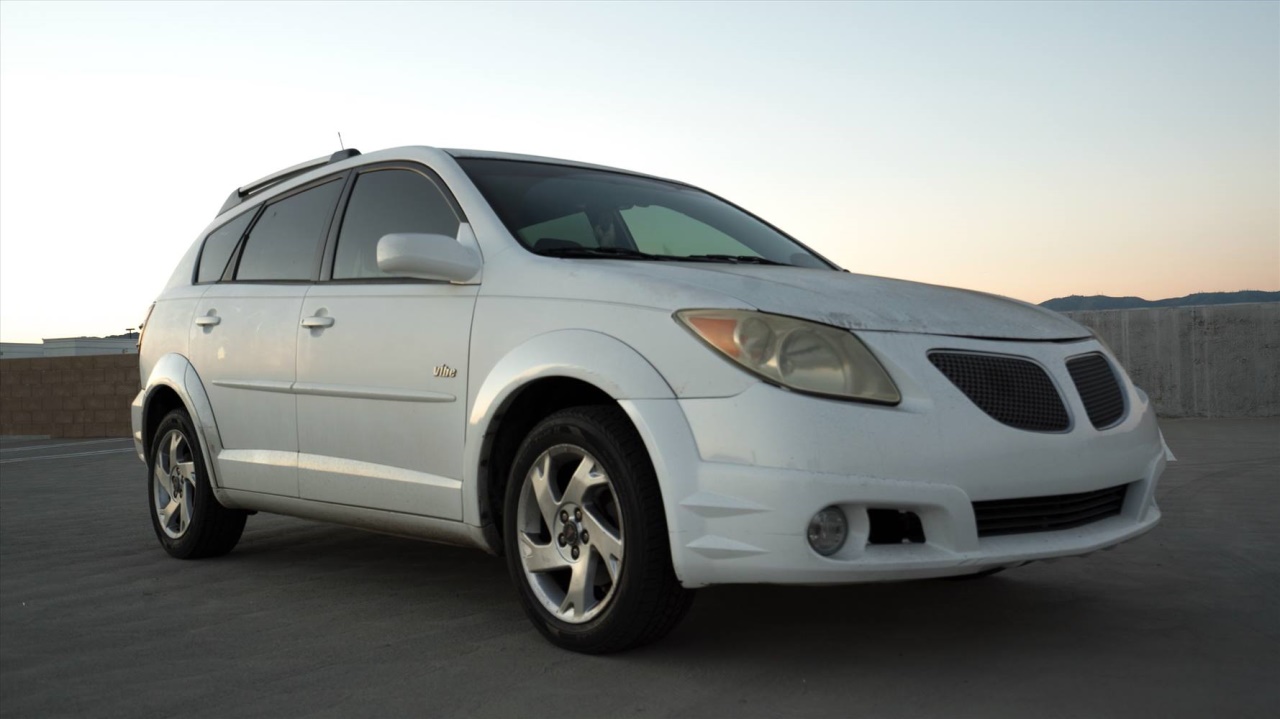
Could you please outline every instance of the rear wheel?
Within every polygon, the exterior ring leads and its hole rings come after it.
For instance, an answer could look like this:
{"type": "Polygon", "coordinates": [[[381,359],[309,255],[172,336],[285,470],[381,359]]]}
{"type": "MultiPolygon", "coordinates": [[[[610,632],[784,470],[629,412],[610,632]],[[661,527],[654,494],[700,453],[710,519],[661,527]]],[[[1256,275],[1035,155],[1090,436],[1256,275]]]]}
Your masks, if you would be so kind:
{"type": "Polygon", "coordinates": [[[219,504],[213,494],[206,466],[192,422],[184,410],[178,409],[169,413],[161,422],[153,438],[150,455],[148,489],[153,527],[160,542],[167,552],[174,557],[188,559],[219,556],[232,550],[241,536],[248,515],[245,511],[228,509],[219,504]]]}
{"type": "Polygon", "coordinates": [[[592,406],[566,409],[543,420],[528,434],[513,463],[504,504],[503,531],[508,567],[526,613],[547,639],[564,648],[591,654],[619,651],[654,641],[669,632],[687,612],[694,595],[679,584],[672,569],[664,509],[651,462],[641,440],[623,412],[616,407],[592,406]]]}

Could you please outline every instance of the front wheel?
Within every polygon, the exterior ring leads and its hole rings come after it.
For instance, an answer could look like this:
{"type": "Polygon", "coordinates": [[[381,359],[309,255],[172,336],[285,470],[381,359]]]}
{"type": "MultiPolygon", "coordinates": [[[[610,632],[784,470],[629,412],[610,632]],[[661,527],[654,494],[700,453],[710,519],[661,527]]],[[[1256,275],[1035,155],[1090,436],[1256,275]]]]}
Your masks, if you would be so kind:
{"type": "Polygon", "coordinates": [[[161,544],[170,555],[184,559],[209,557],[227,554],[236,545],[244,529],[248,513],[223,507],[214,497],[206,466],[191,419],[183,409],[172,410],[161,422],[151,442],[149,469],[148,493],[153,528],[161,544]]]}
{"type": "Polygon", "coordinates": [[[644,446],[625,414],[617,407],[594,406],[565,409],[541,421],[526,438],[513,463],[504,504],[503,533],[508,567],[527,615],[549,640],[563,648],[586,653],[609,653],[655,641],[673,629],[692,604],[693,592],[680,586],[672,568],[664,509],[653,467],[644,446]]]}

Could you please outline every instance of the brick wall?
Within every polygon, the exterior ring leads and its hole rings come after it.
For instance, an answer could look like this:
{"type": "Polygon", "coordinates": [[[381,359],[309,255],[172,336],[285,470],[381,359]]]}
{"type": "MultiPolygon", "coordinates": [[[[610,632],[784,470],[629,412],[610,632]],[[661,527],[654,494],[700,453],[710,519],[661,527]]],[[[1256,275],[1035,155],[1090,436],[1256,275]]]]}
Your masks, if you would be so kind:
{"type": "Polygon", "coordinates": [[[140,385],[137,354],[110,355],[8,359],[0,361],[0,435],[46,435],[52,437],[131,437],[130,404],[140,385]]]}

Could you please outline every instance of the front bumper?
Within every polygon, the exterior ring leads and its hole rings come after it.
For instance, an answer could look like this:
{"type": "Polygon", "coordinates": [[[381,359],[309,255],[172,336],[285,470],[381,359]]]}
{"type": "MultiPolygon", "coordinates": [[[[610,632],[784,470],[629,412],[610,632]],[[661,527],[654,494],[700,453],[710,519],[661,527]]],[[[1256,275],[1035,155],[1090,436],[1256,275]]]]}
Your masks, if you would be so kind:
{"type": "Polygon", "coordinates": [[[1124,379],[1127,412],[1120,424],[1102,431],[1092,428],[1075,393],[1061,392],[1075,421],[1067,433],[1041,433],[1018,430],[993,421],[932,368],[898,366],[893,358],[919,356],[938,346],[1032,356],[1048,368],[1066,356],[1104,350],[1096,343],[1007,343],[922,336],[859,333],[890,369],[905,398],[894,408],[813,398],[760,383],[734,398],[623,401],[651,451],[662,487],[676,573],[686,587],[734,583],[849,583],[961,575],[1043,559],[1084,554],[1108,548],[1151,530],[1160,518],[1153,491],[1166,463],[1166,450],[1147,397],[1124,379]],[[973,502],[1079,493],[1126,485],[1120,514],[1072,529],[979,537],[973,502]],[[838,553],[826,558],[810,549],[804,532],[813,513],[834,504],[850,518],[850,536],[838,553]],[[868,509],[895,509],[919,515],[925,543],[870,544],[868,509]]]}

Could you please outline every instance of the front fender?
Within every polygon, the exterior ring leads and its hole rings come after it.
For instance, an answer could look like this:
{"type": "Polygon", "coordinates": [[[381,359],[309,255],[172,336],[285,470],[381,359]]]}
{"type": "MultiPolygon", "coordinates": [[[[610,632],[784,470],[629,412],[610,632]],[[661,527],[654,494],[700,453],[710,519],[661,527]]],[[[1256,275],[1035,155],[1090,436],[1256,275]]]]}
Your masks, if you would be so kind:
{"type": "Polygon", "coordinates": [[[560,377],[576,379],[592,385],[616,400],[637,399],[675,399],[675,394],[662,376],[645,358],[629,345],[609,335],[587,330],[576,329],[556,331],[536,336],[510,350],[488,371],[471,401],[464,451],[463,509],[465,523],[481,526],[480,461],[486,435],[493,421],[514,394],[529,383],[543,378],[560,377]]]}
{"type": "MultiPolygon", "coordinates": [[[[222,448],[222,444],[211,405],[201,379],[187,358],[174,352],[163,356],[155,363],[140,395],[141,407],[137,424],[134,428],[136,442],[144,450],[152,439],[141,435],[151,419],[150,414],[155,409],[155,392],[163,386],[176,393],[193,421],[211,484],[219,501],[223,500],[218,479],[215,458],[222,448]]],[[[143,462],[148,461],[144,453],[143,462]]]]}

